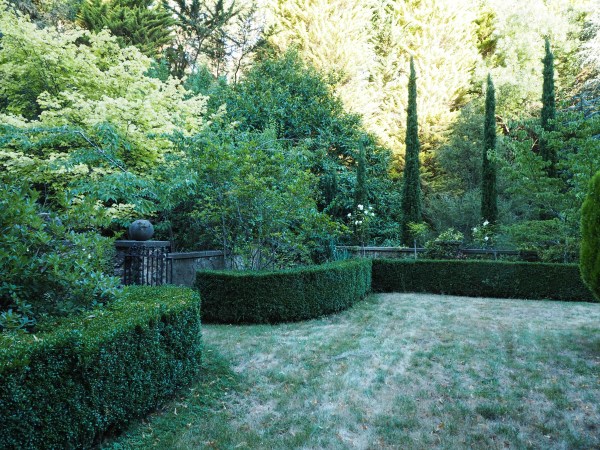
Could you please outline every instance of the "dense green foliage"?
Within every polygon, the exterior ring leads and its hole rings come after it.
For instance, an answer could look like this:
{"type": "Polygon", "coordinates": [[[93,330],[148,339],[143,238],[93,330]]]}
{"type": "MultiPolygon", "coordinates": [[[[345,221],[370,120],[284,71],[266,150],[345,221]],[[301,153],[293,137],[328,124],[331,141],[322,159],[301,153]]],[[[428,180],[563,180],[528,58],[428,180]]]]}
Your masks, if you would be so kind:
{"type": "MultiPolygon", "coordinates": [[[[394,192],[394,183],[389,179],[390,152],[375,143],[374,136],[366,135],[357,116],[345,112],[340,101],[332,92],[324,77],[301,61],[295,52],[288,52],[280,56],[271,55],[257,62],[241,81],[235,85],[216,83],[194,84],[195,89],[210,96],[208,108],[213,117],[213,124],[192,139],[198,149],[206,147],[195,155],[187,153],[191,166],[185,161],[172,167],[178,172],[167,178],[170,186],[179,172],[179,180],[194,178],[188,175],[198,174],[202,178],[211,173],[198,169],[211,162],[224,165],[219,168],[221,179],[228,182],[235,179],[234,171],[246,164],[251,164],[250,160],[237,160],[235,151],[227,150],[227,146],[255,146],[258,152],[283,154],[269,181],[256,179],[257,183],[276,183],[280,191],[286,186],[304,182],[305,190],[310,186],[317,187],[310,196],[317,202],[318,209],[339,224],[354,225],[347,215],[355,210],[361,147],[364,152],[364,204],[377,205],[371,221],[375,232],[371,233],[373,240],[396,239],[398,234],[399,195],[394,192]],[[217,152],[220,156],[215,158],[203,152],[217,152]],[[226,160],[231,160],[231,166],[226,169],[226,160]],[[294,180],[292,174],[299,174],[300,179],[294,180]],[[190,167],[181,174],[181,166],[190,167]],[[307,178],[306,170],[313,175],[307,178]]],[[[324,230],[320,237],[315,235],[317,261],[322,261],[328,251],[323,245],[330,246],[331,240],[323,236],[330,232],[324,230]]],[[[281,201],[282,213],[302,219],[303,211],[292,212],[281,201]]],[[[177,214],[186,214],[193,205],[187,202],[174,208],[177,214]]],[[[260,196],[252,184],[240,179],[247,193],[260,196]]],[[[210,191],[215,177],[196,186],[210,191]]],[[[188,248],[194,243],[188,239],[179,239],[176,233],[175,238],[188,248]]],[[[222,245],[222,240],[212,233],[213,245],[222,245]]],[[[262,170],[253,164],[247,168],[258,173],[262,170]]],[[[182,200],[182,195],[170,196],[182,200]]],[[[352,235],[341,239],[352,240],[352,235]]],[[[193,226],[201,224],[194,219],[193,226]]]]}
{"type": "Polygon", "coordinates": [[[140,49],[143,53],[151,57],[158,55],[161,49],[172,41],[172,28],[175,22],[169,14],[160,4],[156,4],[153,0],[113,0],[109,1],[95,0],[85,0],[82,5],[80,12],[80,21],[84,27],[97,33],[105,28],[110,30],[111,34],[118,37],[119,43],[124,47],[133,45],[140,49]]]}
{"type": "Polygon", "coordinates": [[[583,204],[582,210],[581,227],[582,241],[581,239],[580,262],[581,275],[583,280],[598,300],[600,300],[600,171],[591,179],[588,195],[583,204]]]}
{"type": "Polygon", "coordinates": [[[410,244],[410,236],[409,223],[419,223],[422,219],[422,203],[421,192],[420,163],[419,159],[420,147],[418,132],[417,98],[416,74],[412,57],[410,63],[410,74],[408,88],[408,102],[406,136],[406,147],[405,162],[402,193],[402,241],[406,244],[410,244]]]}
{"type": "MultiPolygon", "coordinates": [[[[106,274],[113,270],[112,261],[114,250],[112,239],[103,238],[94,232],[76,232],[66,227],[58,217],[49,214],[41,215],[42,210],[36,202],[37,194],[29,189],[0,182],[0,330],[32,330],[37,320],[47,314],[62,315],[86,309],[113,300],[119,280],[106,274]]],[[[62,216],[65,221],[70,218],[62,216]]]]}
{"type": "Polygon", "coordinates": [[[593,297],[589,290],[581,281],[577,264],[559,264],[516,262],[451,260],[447,261],[411,260],[374,260],[373,265],[373,290],[377,292],[425,292],[441,294],[484,297],[535,299],[549,299],[569,301],[592,301],[593,297]]]}
{"type": "Polygon", "coordinates": [[[55,324],[48,324],[36,335],[0,335],[0,448],[90,448],[104,433],[122,428],[132,419],[151,411],[196,377],[200,366],[200,304],[198,295],[189,289],[172,287],[127,289],[121,298],[106,308],[64,319],[55,324]]]}
{"type": "Polygon", "coordinates": [[[179,78],[183,78],[188,70],[194,70],[204,54],[217,63],[223,57],[227,43],[223,31],[224,26],[235,16],[240,12],[236,8],[235,1],[227,2],[220,0],[209,2],[198,0],[176,0],[172,2],[163,0],[162,4],[177,20],[177,39],[172,47],[167,51],[166,56],[170,66],[170,73],[179,78]]]}
{"type": "Polygon", "coordinates": [[[292,0],[253,5],[246,2],[181,0],[162,4],[133,0],[81,4],[75,0],[24,3],[1,0],[0,93],[0,162],[4,184],[17,179],[40,194],[35,201],[76,231],[94,231],[113,237],[137,217],[153,218],[160,238],[173,240],[178,249],[222,248],[234,266],[247,268],[286,267],[327,260],[334,244],[414,244],[407,231],[409,223],[428,231],[427,241],[451,228],[463,233],[466,246],[483,243],[472,231],[487,219],[498,225],[485,246],[539,250],[548,261],[571,261],[579,239],[579,210],[590,176],[600,168],[596,149],[600,125],[596,90],[598,73],[594,50],[598,35],[597,16],[588,14],[588,0],[542,2],[460,0],[455,2],[337,0],[332,3],[292,0]],[[487,161],[497,167],[496,183],[491,183],[481,161],[481,148],[489,149],[480,125],[485,119],[485,75],[490,73],[495,81],[497,142],[487,161]],[[402,217],[402,172],[420,164],[422,207],[418,218],[402,217]],[[549,110],[539,101],[544,81],[542,66],[544,36],[548,38],[545,67],[553,56],[556,117],[540,127],[549,110]],[[82,7],[80,17],[94,5],[105,12],[94,17],[119,25],[99,32],[78,29],[74,13],[82,7]],[[497,213],[481,213],[482,186],[496,185],[497,213]],[[414,95],[414,114],[406,93],[412,78],[408,61],[413,56],[419,67],[418,97],[414,95]],[[173,28],[161,27],[157,42],[148,33],[164,8],[176,19],[173,28]],[[412,135],[407,128],[412,122],[422,151],[416,159],[404,154],[412,135]],[[542,148],[556,154],[556,177],[548,177],[542,148]],[[153,43],[144,55],[137,47],[147,36],[153,43]],[[32,15],[32,20],[14,13],[15,9],[32,15]],[[62,217],[78,217],[76,226],[62,217]]]}
{"type": "Polygon", "coordinates": [[[485,116],[483,137],[482,166],[482,183],[481,190],[482,194],[481,207],[481,216],[483,219],[493,223],[497,222],[498,216],[497,193],[497,179],[495,158],[496,144],[496,125],[495,102],[495,89],[490,75],[488,75],[485,108],[485,116]]]}
{"type": "Polygon", "coordinates": [[[339,227],[325,214],[319,212],[316,204],[315,179],[304,163],[303,153],[284,148],[271,130],[256,133],[218,126],[194,137],[182,137],[175,142],[180,154],[174,155],[179,161],[166,173],[162,195],[165,205],[171,205],[172,210],[164,212],[164,218],[170,222],[177,244],[185,248],[220,248],[226,253],[230,267],[255,270],[283,268],[310,263],[314,259],[326,258],[332,241],[339,231],[339,227]]]}
{"type": "Polygon", "coordinates": [[[371,260],[350,260],[303,268],[274,272],[201,271],[197,273],[196,284],[202,297],[202,315],[204,321],[227,323],[272,323],[304,320],[343,310],[360,300],[371,290],[371,260]]]}

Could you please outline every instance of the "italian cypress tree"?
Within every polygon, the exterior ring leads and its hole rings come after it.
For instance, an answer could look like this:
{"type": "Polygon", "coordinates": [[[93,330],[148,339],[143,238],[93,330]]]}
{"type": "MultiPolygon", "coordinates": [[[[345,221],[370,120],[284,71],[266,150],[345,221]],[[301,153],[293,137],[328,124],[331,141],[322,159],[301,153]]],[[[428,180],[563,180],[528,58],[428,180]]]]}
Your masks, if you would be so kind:
{"type": "Polygon", "coordinates": [[[402,209],[403,213],[402,222],[402,239],[404,243],[408,243],[410,239],[409,223],[418,223],[422,221],[422,198],[420,176],[420,166],[419,159],[420,145],[418,135],[418,129],[416,75],[415,71],[413,58],[411,56],[410,65],[410,74],[408,88],[408,99],[405,160],[404,174],[404,181],[402,195],[402,209]]]}
{"type": "Polygon", "coordinates": [[[355,190],[355,204],[356,218],[359,222],[356,226],[356,235],[358,243],[363,246],[369,241],[369,228],[367,219],[369,212],[367,208],[368,197],[366,167],[366,139],[362,138],[359,142],[359,153],[357,161],[357,176],[355,190]]]}
{"type": "Polygon", "coordinates": [[[355,206],[362,205],[366,207],[368,200],[368,193],[366,183],[367,183],[366,176],[366,153],[364,139],[359,144],[359,153],[357,163],[357,176],[355,192],[355,206]]]}
{"type": "MultiPolygon", "coordinates": [[[[549,39],[545,38],[545,56],[543,60],[543,87],[542,100],[541,123],[543,133],[552,131],[554,127],[552,122],[555,118],[556,111],[555,102],[554,73],[554,57],[551,51],[549,39]]],[[[544,160],[549,162],[548,171],[548,175],[552,177],[556,177],[556,153],[549,143],[547,137],[542,135],[539,142],[540,154],[544,160]]]]}
{"type": "Polygon", "coordinates": [[[484,140],[482,164],[482,188],[481,215],[483,219],[493,223],[497,222],[498,216],[497,197],[496,174],[495,162],[490,157],[490,153],[495,151],[496,145],[495,99],[495,89],[490,75],[488,75],[485,107],[484,140]]]}
{"type": "Polygon", "coordinates": [[[590,182],[589,189],[586,199],[583,204],[581,214],[581,229],[580,270],[583,281],[589,287],[596,299],[600,300],[600,172],[597,172],[590,182]]]}

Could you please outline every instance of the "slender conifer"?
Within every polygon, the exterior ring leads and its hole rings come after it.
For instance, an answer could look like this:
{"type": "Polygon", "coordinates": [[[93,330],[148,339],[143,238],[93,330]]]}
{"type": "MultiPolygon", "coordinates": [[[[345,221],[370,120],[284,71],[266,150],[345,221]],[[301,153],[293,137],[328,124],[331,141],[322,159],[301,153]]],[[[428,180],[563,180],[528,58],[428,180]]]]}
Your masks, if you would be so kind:
{"type": "Polygon", "coordinates": [[[485,109],[484,136],[484,142],[482,158],[482,185],[481,189],[482,193],[481,212],[482,219],[493,223],[497,222],[498,216],[497,197],[496,174],[496,168],[494,160],[491,158],[496,146],[495,98],[495,89],[490,75],[488,75],[485,109]]]}
{"type": "MultiPolygon", "coordinates": [[[[553,131],[554,127],[553,122],[555,118],[556,111],[555,100],[554,75],[554,57],[551,51],[549,39],[545,38],[545,56],[543,60],[543,86],[542,101],[541,124],[543,132],[548,132],[553,131]]],[[[539,142],[540,154],[544,160],[549,162],[548,170],[548,174],[551,178],[556,176],[556,152],[549,143],[547,136],[542,135],[539,142]]]]}
{"type": "Polygon", "coordinates": [[[355,206],[360,205],[366,206],[368,202],[368,198],[366,174],[366,152],[364,140],[359,143],[359,153],[357,163],[357,179],[355,191],[355,206]]]}
{"type": "Polygon", "coordinates": [[[422,199],[420,175],[420,166],[419,159],[420,145],[418,135],[417,99],[416,78],[416,73],[414,67],[414,62],[411,56],[410,65],[410,74],[408,88],[408,99],[405,160],[404,175],[404,181],[402,195],[402,208],[403,212],[402,223],[402,239],[405,244],[410,243],[410,231],[408,225],[410,223],[420,223],[422,220],[422,199]]]}

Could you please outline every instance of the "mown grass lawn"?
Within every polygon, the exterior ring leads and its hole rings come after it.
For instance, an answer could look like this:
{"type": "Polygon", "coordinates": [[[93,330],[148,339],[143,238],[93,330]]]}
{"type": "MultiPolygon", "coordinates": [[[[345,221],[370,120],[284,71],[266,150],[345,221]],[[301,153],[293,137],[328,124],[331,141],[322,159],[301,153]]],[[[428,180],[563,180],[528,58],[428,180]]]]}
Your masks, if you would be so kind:
{"type": "Polygon", "coordinates": [[[199,383],[177,400],[116,440],[105,443],[107,448],[144,448],[185,449],[202,448],[237,449],[403,448],[600,448],[600,304],[488,299],[409,294],[375,294],[345,313],[301,323],[272,326],[203,326],[206,349],[205,371],[199,383]]]}

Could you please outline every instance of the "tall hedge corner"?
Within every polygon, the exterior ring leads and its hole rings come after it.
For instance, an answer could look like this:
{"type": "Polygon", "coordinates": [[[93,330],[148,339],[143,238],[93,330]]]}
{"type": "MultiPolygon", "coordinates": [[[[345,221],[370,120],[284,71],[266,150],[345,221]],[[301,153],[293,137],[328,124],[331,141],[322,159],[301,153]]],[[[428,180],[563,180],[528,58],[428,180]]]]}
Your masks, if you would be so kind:
{"type": "Polygon", "coordinates": [[[600,300],[600,171],[591,179],[588,194],[583,204],[582,209],[581,228],[582,238],[580,252],[580,270],[583,281],[589,288],[597,300],[600,300]]]}

